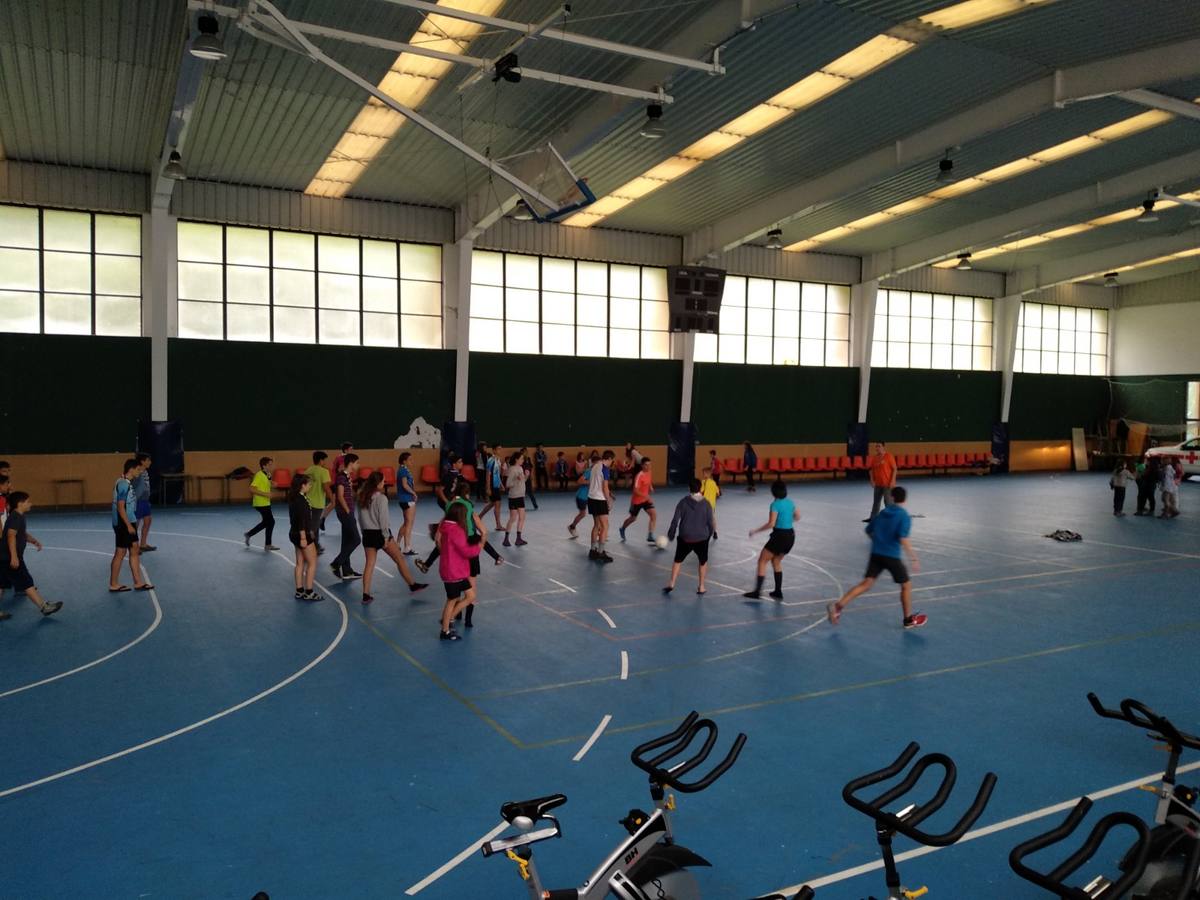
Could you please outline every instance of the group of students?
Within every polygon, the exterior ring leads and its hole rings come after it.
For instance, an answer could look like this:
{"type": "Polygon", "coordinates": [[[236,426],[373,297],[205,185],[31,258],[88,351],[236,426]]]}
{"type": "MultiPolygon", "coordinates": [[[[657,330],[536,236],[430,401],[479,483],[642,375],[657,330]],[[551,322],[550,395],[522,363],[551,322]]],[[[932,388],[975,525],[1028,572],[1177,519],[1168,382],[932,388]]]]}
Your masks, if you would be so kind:
{"type": "Polygon", "coordinates": [[[1178,501],[1179,487],[1185,476],[1181,460],[1177,457],[1146,454],[1133,466],[1124,460],[1117,465],[1109,481],[1109,485],[1113,493],[1113,516],[1124,517],[1124,505],[1129,481],[1133,481],[1137,489],[1137,496],[1135,516],[1153,516],[1156,508],[1155,499],[1156,492],[1161,495],[1161,509],[1158,518],[1174,518],[1180,514],[1178,501]]]}

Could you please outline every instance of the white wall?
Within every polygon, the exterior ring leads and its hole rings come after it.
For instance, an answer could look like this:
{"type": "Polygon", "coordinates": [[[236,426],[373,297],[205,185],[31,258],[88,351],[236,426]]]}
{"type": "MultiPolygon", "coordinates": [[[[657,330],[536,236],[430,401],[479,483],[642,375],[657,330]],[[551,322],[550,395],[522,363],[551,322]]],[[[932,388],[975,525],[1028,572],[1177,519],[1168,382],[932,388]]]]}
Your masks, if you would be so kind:
{"type": "Polygon", "coordinates": [[[1112,370],[1114,375],[1200,374],[1200,300],[1191,302],[1132,306],[1118,309],[1115,314],[1114,351],[1112,370]]]}

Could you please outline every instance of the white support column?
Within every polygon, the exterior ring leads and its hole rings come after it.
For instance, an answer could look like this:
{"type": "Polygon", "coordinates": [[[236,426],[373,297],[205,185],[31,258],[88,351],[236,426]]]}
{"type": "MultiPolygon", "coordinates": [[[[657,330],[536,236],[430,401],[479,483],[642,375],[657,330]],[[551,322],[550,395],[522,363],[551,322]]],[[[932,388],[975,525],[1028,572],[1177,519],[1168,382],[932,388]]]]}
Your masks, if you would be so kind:
{"type": "Polygon", "coordinates": [[[470,295],[473,240],[465,239],[443,245],[443,306],[444,340],[446,348],[456,350],[454,421],[467,421],[468,411],[469,361],[470,331],[470,295]]]}
{"type": "Polygon", "coordinates": [[[876,302],[878,291],[878,280],[872,280],[851,286],[851,364],[858,364],[860,371],[860,389],[857,421],[864,424],[867,420],[871,367],[871,358],[876,302]]]}
{"type": "Polygon", "coordinates": [[[177,284],[176,218],[165,209],[157,208],[142,217],[142,333],[151,339],[151,420],[164,421],[169,418],[168,397],[168,340],[177,330],[176,302],[177,284]]]}
{"type": "Polygon", "coordinates": [[[1017,293],[997,299],[994,303],[994,356],[1002,371],[1002,388],[1000,421],[1006,424],[1009,420],[1017,339],[1019,318],[1022,296],[1017,293]]]}
{"type": "Polygon", "coordinates": [[[690,422],[691,413],[695,360],[694,356],[696,335],[692,331],[678,335],[681,340],[683,373],[680,409],[680,422],[690,422]]]}

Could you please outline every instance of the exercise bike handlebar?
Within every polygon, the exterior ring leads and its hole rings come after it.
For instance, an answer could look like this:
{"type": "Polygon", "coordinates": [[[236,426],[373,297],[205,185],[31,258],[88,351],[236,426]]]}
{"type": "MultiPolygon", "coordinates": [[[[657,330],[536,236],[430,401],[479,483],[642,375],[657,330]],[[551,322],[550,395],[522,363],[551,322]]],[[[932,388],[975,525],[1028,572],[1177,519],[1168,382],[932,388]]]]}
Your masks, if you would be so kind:
{"type": "Polygon", "coordinates": [[[1089,798],[1085,797],[1080,800],[1061,824],[1052,830],[1021,843],[1010,852],[1009,863],[1014,872],[1024,879],[1067,900],[1088,900],[1092,895],[1080,888],[1066,884],[1065,880],[1092,858],[1113,829],[1124,824],[1137,833],[1136,842],[1129,852],[1134,853],[1131,866],[1103,894],[1107,897],[1120,898],[1141,878],[1147,865],[1150,849],[1150,837],[1148,828],[1141,819],[1128,812],[1116,812],[1106,815],[1097,822],[1082,845],[1071,855],[1049,872],[1044,874],[1029,867],[1024,861],[1025,857],[1061,842],[1075,832],[1093,805],[1089,798]]]}
{"type": "Polygon", "coordinates": [[[1088,693],[1087,698],[1096,713],[1102,717],[1120,720],[1157,734],[1173,748],[1180,749],[1186,748],[1200,750],[1200,737],[1181,731],[1169,720],[1155,712],[1141,702],[1131,698],[1127,698],[1121,701],[1119,710],[1115,710],[1104,707],[1095,693],[1088,693]]]}
{"type": "Polygon", "coordinates": [[[632,763],[647,773],[656,784],[665,787],[670,787],[683,793],[699,792],[710,786],[728,770],[738,758],[746,740],[746,734],[739,734],[725,758],[703,777],[691,782],[680,780],[682,776],[693,770],[707,760],[717,740],[718,732],[716,724],[711,719],[700,719],[698,713],[692,711],[676,729],[667,734],[643,743],[634,748],[630,756],[632,763]],[[663,767],[669,760],[685,753],[702,730],[706,733],[704,741],[694,755],[672,766],[663,767]],[[662,752],[647,758],[650,753],[665,747],[662,752]]]}
{"type": "Polygon", "coordinates": [[[847,804],[875,820],[878,825],[902,834],[926,846],[947,846],[958,841],[977,820],[987,805],[997,780],[994,772],[986,774],[972,804],[952,828],[940,834],[931,834],[914,827],[943,807],[955,785],[957,776],[955,764],[946,754],[932,753],[921,758],[900,782],[873,800],[863,800],[855,795],[864,788],[893,778],[906,768],[920,749],[919,744],[912,741],[892,764],[851,781],[843,788],[842,797],[847,804]],[[928,768],[934,765],[941,766],[944,772],[942,781],[933,797],[925,803],[916,805],[903,817],[886,811],[885,807],[911,791],[928,768]]]}

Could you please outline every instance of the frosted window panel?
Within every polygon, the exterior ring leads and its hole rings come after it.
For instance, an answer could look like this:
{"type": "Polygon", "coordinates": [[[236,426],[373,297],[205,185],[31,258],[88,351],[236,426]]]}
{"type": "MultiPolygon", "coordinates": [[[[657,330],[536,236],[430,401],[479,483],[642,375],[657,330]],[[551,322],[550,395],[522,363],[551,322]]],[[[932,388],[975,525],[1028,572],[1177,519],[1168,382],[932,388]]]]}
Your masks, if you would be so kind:
{"type": "Polygon", "coordinates": [[[607,328],[579,327],[576,330],[576,355],[583,356],[603,357],[607,356],[607,328]]]}
{"type": "MultiPolygon", "coordinates": [[[[774,316],[774,335],[778,338],[798,338],[800,334],[800,314],[794,310],[784,310],[776,309],[774,316]]],[[[821,316],[821,314],[805,313],[805,316],[821,316]]]]}
{"type": "Polygon", "coordinates": [[[992,344],[992,325],[986,322],[982,323],[977,321],[974,325],[974,336],[973,343],[978,346],[985,346],[990,347],[992,344]]]}
{"type": "Polygon", "coordinates": [[[579,261],[577,265],[576,275],[577,281],[577,293],[602,296],[608,297],[608,268],[606,264],[602,263],[579,261]]]}
{"type": "Polygon", "coordinates": [[[472,254],[472,261],[471,280],[474,285],[482,285],[503,286],[504,281],[503,254],[489,251],[474,250],[472,254]]]}
{"type": "Polygon", "coordinates": [[[849,346],[848,342],[826,342],[826,366],[832,366],[845,367],[849,365],[849,346]]]}
{"type": "Polygon", "coordinates": [[[1060,330],[1067,330],[1074,331],[1076,317],[1074,308],[1064,307],[1059,307],[1059,326],[1060,330]]]}
{"type": "Polygon", "coordinates": [[[664,331],[643,331],[641,335],[641,358],[646,359],[668,359],[670,355],[670,347],[669,334],[664,331]]]}
{"type": "Polygon", "coordinates": [[[542,263],[542,270],[541,274],[543,290],[561,293],[573,293],[575,289],[575,263],[571,260],[552,258],[543,258],[542,263]]]}
{"type": "Polygon", "coordinates": [[[612,265],[610,269],[610,296],[624,298],[639,298],[641,291],[641,279],[640,268],[636,266],[612,265]]]}
{"type": "Polygon", "coordinates": [[[397,314],[377,313],[363,313],[363,334],[362,341],[364,346],[383,347],[393,348],[399,346],[399,318],[397,314]]]}
{"type": "Polygon", "coordinates": [[[223,338],[223,307],[222,303],[199,302],[180,300],[177,309],[179,336],[183,338],[212,339],[219,340],[223,338]]]}
{"type": "Polygon", "coordinates": [[[638,328],[640,321],[640,306],[639,301],[614,297],[610,302],[610,323],[613,328],[638,328]]]}
{"type": "Polygon", "coordinates": [[[177,227],[178,259],[197,262],[213,262],[218,263],[223,261],[222,236],[221,226],[189,222],[179,222],[177,227]]]}
{"type": "Polygon", "coordinates": [[[889,367],[908,367],[909,363],[909,345],[906,343],[894,342],[888,342],[888,363],[889,367]]]}
{"type": "Polygon", "coordinates": [[[825,362],[825,344],[824,340],[806,339],[800,340],[800,364],[807,366],[822,366],[825,362]]]}
{"type": "Polygon", "coordinates": [[[955,345],[953,349],[953,368],[958,369],[972,369],[972,354],[973,348],[966,346],[955,345]]]}
{"type": "Polygon", "coordinates": [[[801,284],[798,282],[777,280],[774,286],[774,306],[775,310],[795,311],[801,309],[801,284]]]}
{"type": "Polygon", "coordinates": [[[49,249],[84,252],[92,252],[91,224],[91,216],[87,213],[70,212],[51,210],[44,210],[43,215],[43,249],[49,249]]]}
{"type": "Polygon", "coordinates": [[[826,311],[846,314],[850,314],[850,289],[848,285],[826,285],[826,311]]]}
{"type": "Polygon", "coordinates": [[[363,310],[377,313],[396,313],[398,309],[398,283],[395,279],[379,277],[364,277],[362,286],[363,292],[363,310]]]}
{"type": "MultiPolygon", "coordinates": [[[[796,338],[785,338],[775,337],[773,344],[773,364],[778,365],[797,365],[804,361],[801,356],[801,342],[796,338]]],[[[805,362],[805,364],[821,364],[820,361],[813,363],[805,362]]],[[[821,360],[821,355],[818,351],[817,360],[821,360]]],[[[808,345],[814,342],[803,342],[808,345]]],[[[806,351],[810,349],[807,345],[806,351]]]]}
{"type": "Polygon", "coordinates": [[[917,342],[930,343],[932,340],[932,332],[933,320],[928,318],[914,318],[910,320],[910,341],[917,342]]]}
{"type": "Polygon", "coordinates": [[[982,299],[978,298],[974,302],[974,317],[976,322],[992,322],[992,300],[984,298],[982,299]]]}
{"type": "Polygon", "coordinates": [[[773,355],[772,339],[770,337],[748,336],[746,344],[746,361],[750,364],[761,364],[768,365],[772,363],[773,355]]]}
{"type": "Polygon", "coordinates": [[[947,344],[934,344],[932,347],[931,362],[931,368],[938,369],[948,369],[952,368],[952,347],[947,344]]]}
{"type": "Polygon", "coordinates": [[[915,292],[911,294],[910,303],[910,313],[912,317],[928,318],[932,318],[933,300],[932,294],[915,292]]]}
{"type": "Polygon", "coordinates": [[[38,250],[0,249],[0,289],[39,290],[39,267],[38,250]]]}
{"type": "Polygon", "coordinates": [[[1024,335],[1025,335],[1024,344],[1025,349],[1037,351],[1041,350],[1041,328],[1031,328],[1025,330],[1024,335]]]}
{"type": "Polygon", "coordinates": [[[1107,335],[1100,333],[1092,333],[1090,336],[1090,349],[1092,354],[1106,354],[1107,350],[1107,335]]]}
{"type": "Polygon", "coordinates": [[[315,289],[314,278],[311,272],[284,270],[276,269],[273,274],[274,283],[273,290],[274,294],[273,300],[276,305],[311,308],[315,307],[315,289]]]}
{"type": "Polygon", "coordinates": [[[573,293],[544,292],[542,296],[542,321],[550,323],[569,325],[575,324],[575,297],[573,293]]]}
{"type": "Polygon", "coordinates": [[[505,317],[510,321],[516,321],[535,322],[539,320],[539,291],[507,288],[506,295],[505,317]]]}
{"type": "Polygon", "coordinates": [[[95,334],[105,336],[141,336],[141,306],[139,298],[97,296],[95,302],[95,334]]]}
{"type": "Polygon", "coordinates": [[[928,369],[932,367],[932,348],[930,344],[926,343],[914,343],[910,345],[910,368],[928,369]]]}
{"type": "Polygon", "coordinates": [[[877,340],[873,342],[871,350],[871,365],[874,367],[887,367],[887,351],[886,344],[882,341],[877,340]]]}
{"type": "Polygon", "coordinates": [[[107,253],[127,255],[141,255],[141,236],[140,219],[136,217],[96,214],[95,219],[95,251],[99,253],[107,253]]]}
{"type": "Polygon", "coordinates": [[[826,338],[831,340],[848,341],[849,337],[849,333],[850,315],[826,313],[826,338]]]}
{"type": "Polygon", "coordinates": [[[1090,374],[1095,375],[1107,375],[1106,357],[1101,355],[1091,355],[1091,369],[1090,374]]]}
{"type": "Polygon", "coordinates": [[[539,261],[537,257],[517,254],[506,254],[505,259],[505,285],[509,288],[523,288],[537,290],[540,284],[539,275],[539,261]]]}
{"type": "MultiPolygon", "coordinates": [[[[228,266],[226,270],[226,294],[228,302],[240,303],[268,304],[270,291],[269,270],[261,268],[244,266],[228,266]]],[[[99,265],[97,271],[97,289],[100,290],[99,265]]]]}
{"type": "Polygon", "coordinates": [[[294,269],[313,270],[315,266],[315,244],[314,235],[277,231],[272,233],[273,257],[273,266],[294,269]]]}
{"type": "Polygon", "coordinates": [[[747,311],[747,330],[749,334],[768,337],[772,336],[773,316],[772,310],[749,307],[747,311]]]}
{"type": "Polygon", "coordinates": [[[332,274],[323,272],[318,275],[318,304],[321,309],[358,310],[360,306],[359,287],[359,277],[352,275],[332,274]]]}
{"type": "Polygon", "coordinates": [[[1042,308],[1041,304],[1026,303],[1021,306],[1021,315],[1025,324],[1034,327],[1041,327],[1042,323],[1042,308]]]}
{"type": "Polygon", "coordinates": [[[1023,355],[1020,371],[1037,374],[1040,373],[1040,352],[1032,351],[1026,351],[1023,355]]]}
{"type": "Polygon", "coordinates": [[[470,352],[503,352],[503,322],[498,320],[472,318],[470,324],[470,352]]]}
{"type": "Polygon", "coordinates": [[[1058,371],[1058,355],[1056,352],[1043,350],[1040,354],[1040,369],[1042,373],[1049,374],[1056,374],[1058,371]]]}
{"type": "Polygon", "coordinates": [[[646,267],[641,269],[641,278],[642,284],[641,293],[642,299],[666,302],[668,300],[667,273],[665,269],[659,268],[646,267]]]}
{"type": "Polygon", "coordinates": [[[825,322],[826,318],[824,313],[806,311],[801,314],[800,329],[801,327],[801,336],[805,338],[824,338],[825,334],[825,322]]]}
{"type": "Polygon", "coordinates": [[[873,326],[873,340],[887,340],[888,325],[886,316],[876,314],[873,326]]]}
{"type": "Polygon", "coordinates": [[[571,325],[556,324],[552,325],[542,325],[542,353],[549,355],[559,355],[570,356],[574,355],[574,348],[575,328],[571,325]]]}
{"type": "Polygon", "coordinates": [[[39,312],[39,294],[33,293],[0,290],[0,332],[38,333],[40,329],[39,312]]]}
{"type": "Polygon", "coordinates": [[[891,292],[886,290],[879,290],[877,294],[874,312],[877,319],[881,315],[886,316],[888,305],[888,299],[891,292]]]}
{"type": "Polygon", "coordinates": [[[974,315],[974,302],[972,298],[959,296],[954,298],[954,308],[953,317],[957,320],[972,322],[974,315]]]}
{"type": "Polygon", "coordinates": [[[934,343],[951,343],[953,334],[953,325],[950,320],[942,319],[934,319],[932,323],[932,339],[934,343]]]}
{"type": "Polygon", "coordinates": [[[37,249],[39,237],[38,214],[37,209],[5,205],[0,205],[0,246],[31,248],[37,249]]]}
{"type": "Polygon", "coordinates": [[[590,326],[606,326],[608,319],[608,302],[605,298],[586,295],[582,295],[577,298],[577,310],[578,324],[590,326]]]}
{"type": "Polygon", "coordinates": [[[1094,331],[1107,333],[1108,329],[1108,310],[1097,309],[1093,310],[1092,321],[1092,330],[1094,331]]]}
{"type": "Polygon", "coordinates": [[[694,360],[697,362],[717,362],[717,336],[713,334],[698,334],[695,336],[694,351],[694,360]]]}
{"type": "Polygon", "coordinates": [[[669,327],[669,303],[645,300],[641,303],[642,311],[641,326],[643,330],[654,331],[667,331],[669,327]]]}
{"type": "Polygon", "coordinates": [[[45,252],[44,257],[44,287],[45,291],[84,293],[90,294],[92,290],[92,256],[88,254],[57,252],[45,252]]]}
{"type": "Polygon", "coordinates": [[[973,337],[973,325],[971,319],[961,320],[956,319],[953,324],[953,342],[957,345],[971,345],[973,337]]]}
{"type": "Polygon", "coordinates": [[[1085,375],[1090,374],[1091,366],[1091,358],[1089,354],[1085,353],[1074,353],[1075,373],[1085,375]]]}
{"type": "Polygon", "coordinates": [[[826,307],[826,286],[823,284],[805,283],[802,286],[802,309],[807,311],[824,312],[826,307]]]}
{"type": "Polygon", "coordinates": [[[1075,348],[1075,336],[1073,331],[1059,331],[1058,346],[1059,353],[1073,353],[1075,348]]]}
{"type": "Polygon", "coordinates": [[[315,343],[315,315],[312,309],[280,307],[276,306],[273,312],[274,318],[274,341],[282,343],[299,343],[310,344],[315,343]]]}
{"type": "Polygon", "coordinates": [[[401,315],[401,346],[405,348],[424,349],[438,349],[442,347],[442,325],[440,317],[401,315]]]}
{"type": "Polygon", "coordinates": [[[973,368],[977,370],[990,370],[992,367],[992,351],[991,347],[975,347],[973,350],[973,368]]]}
{"type": "Polygon", "coordinates": [[[952,297],[945,295],[935,294],[933,297],[933,312],[934,318],[950,319],[953,318],[954,306],[954,302],[952,297]]]}
{"type": "Polygon", "coordinates": [[[539,327],[534,323],[509,321],[506,325],[506,352],[511,353],[534,354],[539,353],[539,327]]]}
{"type": "Polygon", "coordinates": [[[402,278],[427,281],[442,281],[442,248],[435,245],[401,243],[400,248],[400,274],[402,278]]]}
{"type": "Polygon", "coordinates": [[[492,319],[503,319],[503,292],[502,288],[477,284],[473,284],[471,288],[471,314],[472,320],[476,317],[492,319]]]}
{"type": "Polygon", "coordinates": [[[227,227],[225,237],[225,263],[265,266],[270,264],[269,249],[269,232],[265,230],[236,227],[227,227]]]}
{"type": "Polygon", "coordinates": [[[752,308],[773,309],[774,282],[769,279],[749,278],[747,285],[747,306],[752,308]]]}
{"type": "Polygon", "coordinates": [[[888,308],[888,313],[889,317],[908,317],[910,314],[910,297],[908,292],[898,291],[892,291],[889,293],[888,308]]]}
{"type": "Polygon", "coordinates": [[[888,320],[888,324],[887,339],[889,343],[900,341],[908,341],[911,335],[910,328],[910,320],[906,317],[902,317],[889,315],[888,320]]]}
{"type": "Polygon", "coordinates": [[[745,333],[745,307],[727,307],[723,302],[719,317],[719,329],[721,334],[735,334],[740,335],[745,333]]]}
{"type": "Polygon", "coordinates": [[[178,294],[180,298],[192,300],[207,300],[219,302],[223,300],[222,267],[216,264],[181,262],[178,269],[178,294]]]}
{"type": "Polygon", "coordinates": [[[319,343],[324,344],[349,345],[360,345],[360,314],[356,311],[348,311],[340,309],[320,309],[318,323],[319,331],[319,343]]]}
{"type": "Polygon", "coordinates": [[[75,294],[53,294],[47,293],[44,297],[44,334],[92,334],[91,309],[91,296],[75,294]]]}
{"type": "Polygon", "coordinates": [[[118,295],[139,296],[141,292],[141,259],[137,257],[99,255],[95,256],[95,292],[100,293],[118,295]]]}
{"type": "Polygon", "coordinates": [[[616,358],[636,358],[640,357],[639,332],[635,330],[612,328],[609,334],[609,356],[616,358]]]}
{"type": "Polygon", "coordinates": [[[228,340],[266,342],[270,340],[270,308],[265,306],[241,305],[233,304],[226,308],[226,336],[228,340]]]}
{"type": "Polygon", "coordinates": [[[727,276],[725,283],[722,301],[722,317],[725,306],[745,306],[746,300],[746,278],[739,276],[727,276]]]}
{"type": "Polygon", "coordinates": [[[744,338],[720,336],[718,346],[719,362],[724,363],[743,364],[745,360],[745,351],[744,338]]]}
{"type": "Polygon", "coordinates": [[[356,274],[360,272],[359,247],[358,239],[320,235],[318,239],[318,267],[321,272],[356,274]]]}
{"type": "Polygon", "coordinates": [[[363,240],[362,245],[362,259],[363,275],[385,278],[394,278],[398,277],[397,262],[397,248],[395,243],[386,241],[363,240]]]}

